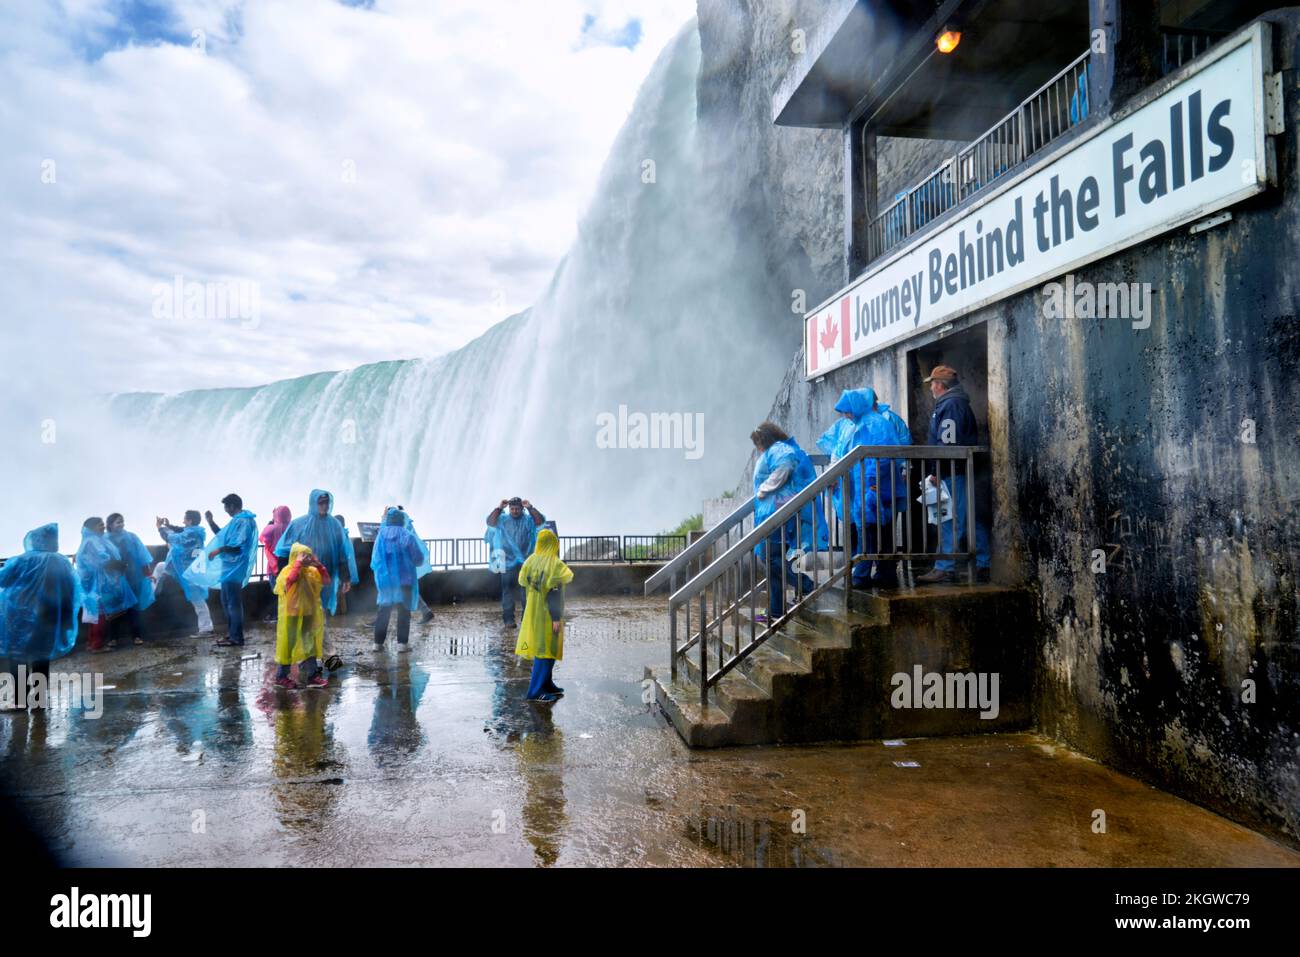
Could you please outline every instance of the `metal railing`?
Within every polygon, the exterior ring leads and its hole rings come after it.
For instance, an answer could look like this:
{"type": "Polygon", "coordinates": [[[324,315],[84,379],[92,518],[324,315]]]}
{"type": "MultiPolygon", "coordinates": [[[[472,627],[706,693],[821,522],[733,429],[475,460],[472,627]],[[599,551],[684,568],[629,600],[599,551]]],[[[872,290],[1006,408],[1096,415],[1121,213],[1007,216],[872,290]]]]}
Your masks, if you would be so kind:
{"type": "MultiPolygon", "coordinates": [[[[669,562],[680,556],[687,546],[688,536],[683,534],[560,536],[562,558],[566,561],[585,563],[651,562],[669,562]]],[[[422,538],[429,550],[431,567],[437,569],[488,567],[492,547],[482,538],[422,538]]],[[[267,578],[265,550],[259,542],[255,550],[250,580],[267,578]]],[[[0,556],[0,568],[8,558],[0,556]]],[[[745,506],[752,512],[752,506],[748,501],[745,506]]],[[[66,556],[73,561],[75,554],[66,556]]]]}
{"type": "MultiPolygon", "coordinates": [[[[686,581],[700,572],[721,553],[730,548],[733,540],[743,535],[753,525],[754,498],[736,499],[737,504],[729,514],[680,552],[662,568],[646,580],[643,593],[648,596],[667,584],[671,593],[676,591],[678,580],[686,581]]],[[[808,454],[815,470],[819,475],[831,463],[828,455],[818,453],[808,454]]]]}
{"type": "MultiPolygon", "coordinates": [[[[582,563],[611,563],[649,561],[667,561],[686,548],[687,536],[670,534],[651,535],[625,535],[559,536],[563,561],[582,563]]],[[[431,567],[438,569],[489,567],[492,546],[482,538],[462,538],[423,539],[429,550],[431,567]]]]}
{"type": "Polygon", "coordinates": [[[645,561],[658,562],[667,562],[683,551],[687,546],[688,535],[651,535],[647,536],[625,535],[622,542],[622,552],[623,560],[629,562],[645,561]]]}
{"type": "Polygon", "coordinates": [[[1176,28],[1161,28],[1162,48],[1162,75],[1167,75],[1202,53],[1228,33],[1223,31],[1205,31],[1176,28]]]}
{"type": "MultiPolygon", "coordinates": [[[[975,583],[975,455],[987,450],[973,446],[862,446],[855,448],[735,542],[669,597],[671,672],[675,681],[680,659],[694,649],[698,652],[700,702],[707,707],[709,689],[751,654],[800,609],[840,581],[847,610],[851,571],[856,565],[940,558],[967,559],[969,582],[975,583]],[[951,511],[934,513],[934,517],[956,523],[953,497],[965,497],[965,549],[957,549],[959,530],[950,535],[951,546],[940,551],[942,523],[929,533],[929,521],[912,521],[912,496],[919,493],[927,461],[933,463],[942,487],[933,491],[951,511]],[[679,643],[679,616],[685,612],[685,640],[679,643]],[[769,603],[760,622],[757,608],[760,596],[769,603]],[[795,589],[795,601],[786,601],[788,588],[795,589]],[[799,546],[794,566],[789,559],[794,546],[799,546]],[[763,545],[764,558],[760,560],[755,547],[763,545]],[[771,580],[779,566],[781,582],[771,580]]],[[[658,584],[653,577],[646,585],[647,594],[658,584]]],[[[662,582],[669,565],[655,576],[662,582]]]]}
{"type": "Polygon", "coordinates": [[[643,593],[649,595],[667,583],[671,592],[676,592],[678,580],[685,581],[702,571],[716,556],[715,552],[720,548],[724,551],[730,547],[733,537],[738,538],[743,535],[746,524],[752,527],[754,498],[739,500],[737,506],[720,522],[682,550],[664,566],[646,580],[643,593]]]}
{"type": "Polygon", "coordinates": [[[877,259],[950,210],[982,190],[1088,116],[1088,74],[1091,51],[1084,52],[977,139],[948,158],[920,182],[905,191],[867,225],[866,246],[868,262],[877,259]]]}

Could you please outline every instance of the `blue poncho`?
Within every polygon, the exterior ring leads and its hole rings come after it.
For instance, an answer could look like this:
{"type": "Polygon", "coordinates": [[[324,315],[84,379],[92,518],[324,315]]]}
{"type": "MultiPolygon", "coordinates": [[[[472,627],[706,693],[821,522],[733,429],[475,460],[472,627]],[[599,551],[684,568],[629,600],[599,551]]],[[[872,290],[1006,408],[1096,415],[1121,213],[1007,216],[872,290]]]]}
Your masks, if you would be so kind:
{"type": "Polygon", "coordinates": [[[514,518],[507,512],[503,512],[498,518],[496,526],[488,529],[484,537],[495,551],[504,551],[506,568],[522,565],[535,548],[537,535],[537,525],[526,509],[519,518],[514,518]]]}
{"type": "Polygon", "coordinates": [[[167,568],[181,586],[187,600],[192,603],[206,600],[208,591],[206,584],[197,583],[185,577],[186,571],[199,556],[206,539],[206,531],[201,525],[187,526],[175,532],[164,532],[168,547],[168,552],[165,560],[167,568]]]}
{"type": "Polygon", "coordinates": [[[258,534],[255,514],[245,509],[231,517],[230,521],[218,532],[184,573],[183,580],[196,588],[215,589],[228,582],[235,582],[244,587],[251,576],[258,534]],[[226,553],[222,550],[213,558],[208,557],[209,553],[226,548],[238,548],[238,553],[226,553]]]}
{"type": "Polygon", "coordinates": [[[58,524],[49,524],[28,533],[24,540],[24,553],[8,560],[0,570],[0,657],[24,661],[54,660],[69,654],[76,643],[83,598],[79,577],[67,558],[58,553],[58,524]]]}
{"type": "MultiPolygon", "coordinates": [[[[911,445],[911,436],[905,422],[886,405],[878,403],[873,389],[845,390],[834,408],[838,412],[848,412],[852,417],[853,433],[841,432],[834,458],[840,458],[854,448],[862,446],[911,445]]],[[[893,463],[893,468],[886,471],[883,480],[883,488],[877,493],[877,460],[868,458],[850,472],[845,485],[853,505],[851,511],[855,524],[861,525],[863,501],[858,489],[858,481],[864,474],[866,479],[865,503],[868,521],[874,525],[878,513],[882,523],[891,520],[895,509],[903,510],[906,506],[903,460],[881,460],[893,463]]],[[[837,515],[843,519],[842,503],[838,500],[838,482],[835,497],[837,515]]]]}
{"type": "Polygon", "coordinates": [[[325,490],[313,489],[310,495],[307,514],[293,519],[276,545],[275,553],[284,566],[293,545],[300,543],[308,546],[330,575],[330,583],[321,593],[322,605],[331,616],[336,613],[340,583],[345,573],[349,582],[354,585],[359,581],[353,544],[339,521],[333,516],[334,496],[325,490]],[[328,512],[322,516],[317,512],[317,499],[322,496],[328,497],[328,512]]]}
{"type": "Polygon", "coordinates": [[[152,555],[137,535],[125,529],[108,533],[107,537],[117,549],[125,566],[123,573],[127,581],[128,586],[136,598],[136,606],[139,611],[144,611],[154,603],[155,597],[154,583],[151,577],[145,573],[144,568],[153,564],[152,555]]]}
{"type": "Polygon", "coordinates": [[[416,531],[414,524],[408,513],[402,511],[406,528],[414,535],[419,542],[425,557],[423,563],[417,568],[415,573],[417,581],[432,572],[433,568],[427,546],[416,531]]]}
{"type": "Polygon", "coordinates": [[[97,533],[83,526],[81,544],[76,555],[75,564],[83,590],[85,611],[91,616],[97,618],[113,617],[135,606],[137,598],[131,590],[122,569],[117,568],[110,570],[107,566],[111,563],[120,563],[122,559],[115,545],[102,533],[97,533]]]}
{"type": "Polygon", "coordinates": [[[418,586],[419,568],[428,561],[428,554],[424,544],[408,527],[405,513],[390,508],[376,537],[370,560],[377,591],[377,604],[381,606],[401,603],[403,586],[410,589],[407,604],[413,612],[417,609],[419,602],[418,586]]]}
{"type": "MultiPolygon", "coordinates": [[[[755,466],[753,479],[755,519],[755,527],[776,512],[778,508],[816,479],[816,473],[811,461],[793,437],[785,441],[776,442],[761,454],[755,466]],[[777,491],[762,498],[757,497],[758,491],[771,475],[782,466],[788,466],[791,471],[786,481],[777,491]]],[[[824,541],[826,534],[824,523],[819,521],[814,528],[814,504],[810,502],[799,510],[797,523],[793,517],[786,522],[786,548],[793,548],[797,544],[805,548],[812,547],[815,532],[819,544],[824,541]],[[794,541],[797,530],[799,541],[794,541]]],[[[757,553],[762,553],[765,543],[761,542],[754,548],[757,553]]]]}

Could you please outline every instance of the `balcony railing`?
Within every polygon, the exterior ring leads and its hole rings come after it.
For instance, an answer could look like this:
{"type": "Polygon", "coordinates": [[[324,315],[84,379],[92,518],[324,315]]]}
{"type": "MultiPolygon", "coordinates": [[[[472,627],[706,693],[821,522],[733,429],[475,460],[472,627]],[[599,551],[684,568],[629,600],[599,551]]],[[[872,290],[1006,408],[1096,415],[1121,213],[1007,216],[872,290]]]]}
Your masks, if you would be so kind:
{"type": "Polygon", "coordinates": [[[1204,31],[1168,28],[1163,28],[1161,32],[1162,36],[1162,75],[1166,75],[1181,67],[1190,60],[1204,52],[1228,33],[1221,31],[1204,31]]]}
{"type": "Polygon", "coordinates": [[[1088,77],[1090,51],[1086,51],[1016,107],[983,135],[938,166],[930,175],[901,195],[868,224],[866,242],[868,261],[881,257],[940,216],[998,180],[1016,166],[1089,116],[1088,77]]]}

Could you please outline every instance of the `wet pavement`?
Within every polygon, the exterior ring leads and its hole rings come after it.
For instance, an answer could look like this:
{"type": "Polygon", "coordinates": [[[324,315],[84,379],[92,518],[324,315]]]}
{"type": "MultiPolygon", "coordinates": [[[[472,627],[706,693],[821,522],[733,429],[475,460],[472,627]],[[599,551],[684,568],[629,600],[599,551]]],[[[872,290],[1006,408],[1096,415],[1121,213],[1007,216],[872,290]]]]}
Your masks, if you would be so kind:
{"type": "Polygon", "coordinates": [[[0,714],[0,788],[18,802],[66,863],[78,865],[200,865],[1037,866],[1219,866],[1300,865],[1300,853],[1027,733],[853,745],[689,751],[646,697],[642,669],[667,661],[663,602],[640,599],[571,599],[566,655],[554,674],[567,695],[553,706],[524,700],[530,666],[513,655],[515,634],[501,630],[495,605],[439,607],[434,623],[413,627],[411,654],[373,653],[363,615],[332,623],[325,644],[346,662],[327,690],[272,689],[273,625],[254,628],[243,652],[211,652],[209,640],[181,639],[96,656],[80,652],[58,663],[58,671],[100,671],[107,685],[102,718],[64,707],[42,714],[0,714]],[[1105,811],[1106,833],[1093,833],[1097,809],[1105,811]]]}

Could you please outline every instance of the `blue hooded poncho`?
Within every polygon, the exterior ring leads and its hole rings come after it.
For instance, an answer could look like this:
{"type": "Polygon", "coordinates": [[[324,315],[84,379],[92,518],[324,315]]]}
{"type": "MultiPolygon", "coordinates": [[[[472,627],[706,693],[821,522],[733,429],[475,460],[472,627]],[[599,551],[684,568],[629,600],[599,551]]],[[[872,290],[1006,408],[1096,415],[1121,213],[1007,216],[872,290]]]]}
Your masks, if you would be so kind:
{"type": "Polygon", "coordinates": [[[406,528],[415,536],[425,554],[425,560],[416,570],[415,574],[417,581],[432,572],[433,568],[427,546],[416,531],[414,524],[408,513],[402,511],[406,528]]]}
{"type": "Polygon", "coordinates": [[[377,604],[381,606],[393,605],[402,602],[402,587],[409,588],[407,605],[414,612],[419,603],[418,585],[419,569],[428,562],[428,553],[424,544],[408,526],[409,518],[398,509],[390,508],[386,513],[384,522],[377,534],[371,556],[371,563],[377,591],[377,604]]]}
{"type": "MultiPolygon", "coordinates": [[[[755,527],[775,513],[778,508],[816,479],[816,473],[811,461],[794,438],[776,442],[761,454],[755,466],[753,478],[755,527]],[[772,473],[783,466],[788,466],[791,470],[786,482],[775,492],[763,498],[757,498],[758,491],[772,473]]],[[[811,549],[815,534],[819,544],[825,544],[827,531],[824,522],[817,522],[814,532],[814,503],[810,502],[798,512],[798,523],[793,517],[785,524],[787,549],[797,545],[811,549]],[[794,539],[797,530],[800,540],[797,544],[794,539]]],[[[755,553],[763,554],[765,542],[755,545],[755,553]]]]}
{"type": "Polygon", "coordinates": [[[155,592],[153,579],[145,573],[144,568],[154,563],[152,555],[137,535],[129,531],[123,529],[118,531],[107,533],[107,537],[117,549],[125,566],[123,573],[129,587],[136,598],[136,606],[139,611],[144,611],[155,602],[155,592]]]}
{"type": "Polygon", "coordinates": [[[505,510],[498,517],[496,526],[488,529],[484,536],[494,552],[501,551],[504,555],[504,570],[508,575],[508,569],[522,565],[535,549],[537,534],[537,526],[529,512],[525,509],[519,518],[513,517],[505,510]],[[519,540],[526,540],[526,547],[520,548],[519,540]]]}
{"type": "Polygon", "coordinates": [[[215,589],[228,582],[238,582],[241,588],[246,586],[252,572],[253,560],[258,543],[257,515],[246,509],[231,517],[230,521],[217,533],[185,572],[182,580],[197,588],[215,589]],[[238,554],[219,553],[215,558],[207,558],[210,552],[227,548],[239,548],[238,554]]]}
{"type": "Polygon", "coordinates": [[[121,562],[121,555],[116,547],[105,534],[95,532],[83,526],[82,531],[82,542],[75,557],[75,565],[83,591],[85,610],[89,615],[98,619],[115,616],[135,606],[137,598],[130,588],[125,575],[121,569],[110,570],[107,566],[113,562],[121,562]]]}
{"type": "MultiPolygon", "coordinates": [[[[911,445],[911,436],[905,422],[886,405],[879,403],[873,389],[844,390],[834,410],[852,416],[853,432],[841,429],[833,457],[839,459],[853,448],[863,446],[911,445]]],[[[865,474],[867,485],[865,498],[868,518],[874,525],[878,511],[882,521],[892,520],[894,508],[906,509],[906,489],[904,485],[904,460],[894,460],[893,475],[885,475],[883,494],[877,495],[877,459],[865,459],[860,467],[851,471],[845,484],[852,503],[852,513],[855,524],[862,525],[862,502],[856,482],[865,474]]],[[[837,483],[833,496],[837,516],[844,519],[837,483]]]]}
{"type": "Polygon", "coordinates": [[[186,572],[194,560],[199,557],[206,539],[206,530],[200,525],[182,527],[179,531],[164,533],[168,548],[165,564],[182,588],[186,599],[192,603],[206,600],[208,591],[206,584],[196,583],[185,576],[186,572]]]}
{"type": "Polygon", "coordinates": [[[350,584],[356,585],[359,581],[353,545],[344,528],[333,514],[334,496],[325,490],[313,489],[310,496],[307,513],[291,521],[275,548],[275,553],[284,565],[294,544],[300,543],[308,546],[330,575],[330,583],[321,593],[322,606],[331,615],[336,613],[340,583],[345,570],[350,584]],[[324,516],[318,514],[316,502],[321,495],[328,497],[328,509],[324,516]]]}
{"type": "Polygon", "coordinates": [[[71,562],[58,552],[58,524],[48,524],[28,533],[24,540],[24,553],[7,561],[0,571],[0,657],[24,661],[56,660],[71,652],[76,643],[83,598],[81,583],[71,562]]]}

